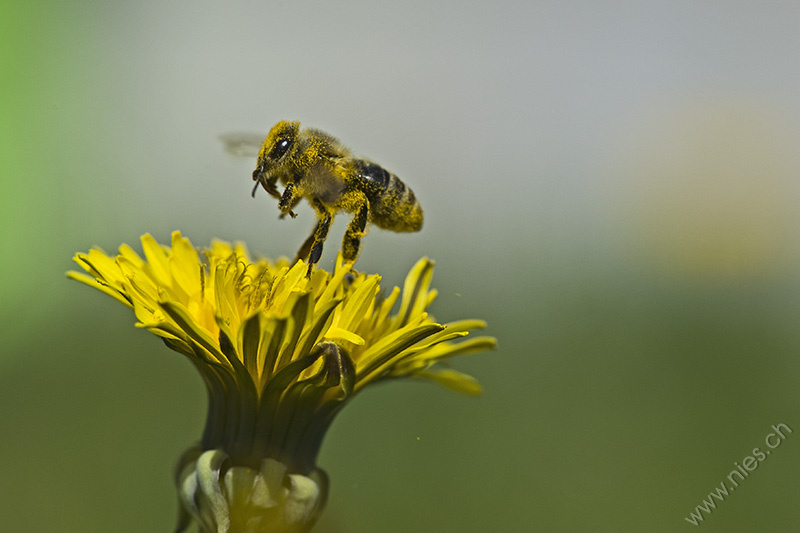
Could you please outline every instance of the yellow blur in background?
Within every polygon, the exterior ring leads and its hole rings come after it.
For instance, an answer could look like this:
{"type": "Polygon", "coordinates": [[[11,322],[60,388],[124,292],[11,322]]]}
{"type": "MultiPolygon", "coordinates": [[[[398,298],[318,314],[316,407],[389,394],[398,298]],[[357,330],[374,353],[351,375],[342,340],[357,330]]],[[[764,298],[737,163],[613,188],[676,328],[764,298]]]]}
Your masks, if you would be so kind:
{"type": "Polygon", "coordinates": [[[781,122],[779,113],[765,102],[714,95],[679,102],[672,102],[646,117],[647,123],[638,125],[636,139],[631,139],[618,163],[622,169],[620,198],[623,208],[620,213],[631,249],[648,261],[651,268],[662,273],[713,280],[786,275],[797,257],[798,217],[796,208],[798,165],[792,150],[791,132],[781,122]]]}

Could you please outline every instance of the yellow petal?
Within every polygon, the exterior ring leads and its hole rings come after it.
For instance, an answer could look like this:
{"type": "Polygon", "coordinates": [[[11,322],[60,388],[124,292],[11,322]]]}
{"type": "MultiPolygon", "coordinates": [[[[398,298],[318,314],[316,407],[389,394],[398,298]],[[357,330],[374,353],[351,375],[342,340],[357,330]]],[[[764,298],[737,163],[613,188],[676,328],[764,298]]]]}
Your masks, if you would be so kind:
{"type": "Polygon", "coordinates": [[[365,341],[361,336],[341,328],[333,326],[325,333],[325,338],[331,340],[340,340],[350,342],[357,345],[364,345],[365,341]]]}
{"type": "Polygon", "coordinates": [[[482,393],[482,388],[478,381],[473,377],[451,369],[437,369],[435,370],[428,370],[422,371],[416,374],[418,376],[431,379],[446,387],[458,392],[470,395],[478,395],[482,393]]]}
{"type": "Polygon", "coordinates": [[[133,308],[131,302],[126,299],[122,293],[118,290],[101,283],[96,279],[81,273],[73,271],[69,271],[66,276],[69,278],[78,281],[95,288],[108,295],[127,306],[133,308]]]}

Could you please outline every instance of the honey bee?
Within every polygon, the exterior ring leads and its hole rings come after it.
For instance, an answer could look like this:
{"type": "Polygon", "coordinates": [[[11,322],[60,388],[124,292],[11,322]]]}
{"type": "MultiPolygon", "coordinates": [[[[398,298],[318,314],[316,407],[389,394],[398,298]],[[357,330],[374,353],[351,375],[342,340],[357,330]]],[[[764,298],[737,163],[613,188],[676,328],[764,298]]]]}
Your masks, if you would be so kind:
{"type": "Polygon", "coordinates": [[[293,210],[303,198],[307,199],[315,211],[319,222],[297,252],[295,260],[307,259],[309,277],[313,266],[319,261],[329,229],[335,215],[343,211],[354,215],[343,237],[342,252],[344,260],[351,263],[356,260],[362,238],[366,233],[366,225],[370,222],[381,228],[397,232],[415,232],[421,229],[423,222],[422,209],[413,192],[397,176],[370,160],[355,157],[337,138],[320,130],[309,128],[300,129],[300,122],[280,121],[270,130],[259,151],[256,170],[251,174],[254,181],[253,197],[260,184],[272,197],[279,199],[280,218],[296,216],[293,210]],[[277,187],[279,182],[286,186],[281,194],[277,187]]]}

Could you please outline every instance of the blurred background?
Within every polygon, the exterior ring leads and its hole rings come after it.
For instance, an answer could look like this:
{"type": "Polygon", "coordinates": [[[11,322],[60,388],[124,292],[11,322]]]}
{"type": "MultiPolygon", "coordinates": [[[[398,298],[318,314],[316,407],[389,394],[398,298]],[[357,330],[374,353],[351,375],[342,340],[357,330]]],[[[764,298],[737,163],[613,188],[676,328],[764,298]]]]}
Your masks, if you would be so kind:
{"type": "MultiPolygon", "coordinates": [[[[436,259],[437,319],[485,318],[499,350],[457,361],[454,367],[477,376],[486,389],[481,398],[467,398],[427,383],[401,382],[365,391],[334,422],[319,459],[333,481],[329,504],[317,532],[496,531],[788,531],[797,527],[800,480],[800,214],[799,4],[795,2],[468,2],[88,2],[4,3],[0,20],[0,152],[2,156],[0,342],[0,517],[5,531],[120,532],[171,531],[177,513],[171,468],[181,451],[200,437],[207,402],[202,382],[189,363],[149,333],[133,328],[133,314],[109,298],[63,277],[74,253],[98,246],[109,252],[149,231],[164,244],[176,228],[201,247],[214,238],[245,241],[254,255],[292,255],[315,222],[307,205],[295,220],[278,220],[276,202],[264,193],[250,199],[254,161],[225,154],[219,136],[232,130],[264,134],[280,118],[331,131],[357,152],[387,166],[413,188],[425,209],[425,229],[408,236],[374,229],[365,241],[358,269],[381,273],[388,288],[398,283],[418,257],[436,259]],[[794,430],[699,527],[684,520],[781,422],[794,430]]],[[[330,269],[347,219],[339,216],[320,265],[330,269]]]]}

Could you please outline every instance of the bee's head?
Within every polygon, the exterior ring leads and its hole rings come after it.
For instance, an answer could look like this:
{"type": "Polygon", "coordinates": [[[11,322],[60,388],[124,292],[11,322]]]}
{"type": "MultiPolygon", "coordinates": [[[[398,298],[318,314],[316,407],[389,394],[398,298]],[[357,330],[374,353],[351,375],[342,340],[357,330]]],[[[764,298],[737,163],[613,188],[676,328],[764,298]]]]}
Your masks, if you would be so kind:
{"type": "Polygon", "coordinates": [[[253,191],[254,195],[259,183],[273,196],[278,195],[275,186],[278,177],[273,173],[282,166],[296,147],[296,140],[298,135],[300,123],[296,121],[279,121],[269,132],[260,150],[257,162],[257,166],[252,175],[256,185],[253,191]]]}

